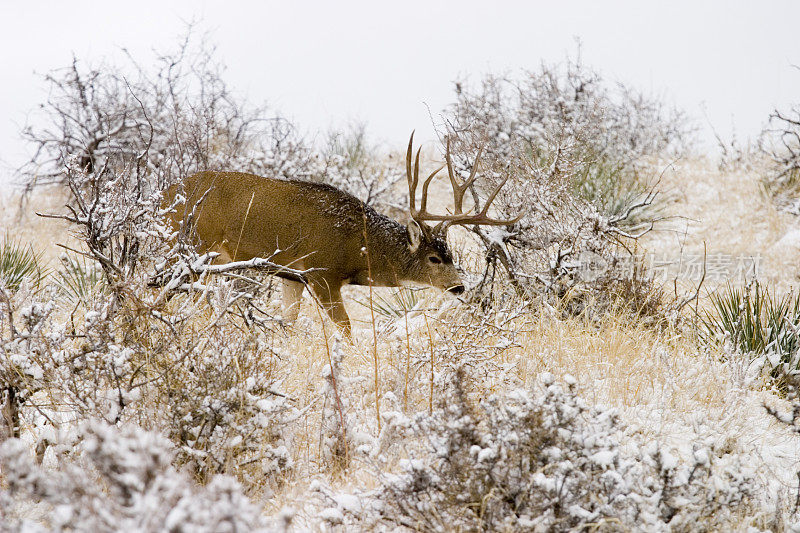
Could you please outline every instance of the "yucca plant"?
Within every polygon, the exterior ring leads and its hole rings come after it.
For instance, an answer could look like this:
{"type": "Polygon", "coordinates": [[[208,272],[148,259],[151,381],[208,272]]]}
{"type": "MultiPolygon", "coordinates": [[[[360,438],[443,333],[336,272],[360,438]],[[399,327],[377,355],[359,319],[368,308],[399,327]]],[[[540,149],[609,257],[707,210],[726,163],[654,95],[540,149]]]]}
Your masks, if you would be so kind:
{"type": "MultiPolygon", "coordinates": [[[[402,288],[400,290],[394,291],[387,298],[376,293],[374,294],[371,307],[377,313],[389,319],[396,319],[404,316],[418,305],[420,300],[417,294],[418,289],[402,288]]],[[[371,303],[367,301],[356,300],[359,304],[369,308],[371,303]]]]}
{"type": "Polygon", "coordinates": [[[105,278],[99,266],[83,256],[79,259],[65,254],[61,257],[62,268],[57,271],[55,276],[60,295],[65,301],[71,304],[81,303],[87,307],[91,298],[105,287],[105,278]]]}
{"type": "Polygon", "coordinates": [[[12,239],[6,234],[0,244],[0,280],[3,286],[13,292],[17,291],[26,279],[33,288],[38,288],[47,273],[45,268],[41,266],[42,258],[41,253],[37,253],[30,244],[26,245],[19,240],[12,239]]]}
{"type": "Polygon", "coordinates": [[[711,295],[712,306],[700,319],[700,336],[707,344],[728,342],[736,352],[754,357],[764,357],[772,376],[776,378],[797,372],[800,361],[798,351],[800,347],[800,295],[793,292],[779,296],[755,281],[742,288],[736,288],[729,285],[721,292],[711,295]]]}

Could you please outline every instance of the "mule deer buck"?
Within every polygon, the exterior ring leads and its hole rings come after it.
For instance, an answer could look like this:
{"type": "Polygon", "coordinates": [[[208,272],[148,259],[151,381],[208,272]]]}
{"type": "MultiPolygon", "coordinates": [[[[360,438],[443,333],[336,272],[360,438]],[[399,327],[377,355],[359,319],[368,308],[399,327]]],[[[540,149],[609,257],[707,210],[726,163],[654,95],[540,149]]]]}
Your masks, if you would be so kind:
{"type": "MultiPolygon", "coordinates": [[[[448,144],[446,159],[455,207],[453,214],[430,214],[427,210],[429,184],[443,166],[432,173],[423,183],[420,207],[416,208],[416,195],[419,178],[419,149],[412,166],[413,138],[412,132],[406,158],[411,221],[405,225],[379,213],[358,199],[333,186],[302,181],[266,178],[239,172],[202,172],[185,179],[184,184],[186,203],[172,216],[175,222],[182,220],[187,209],[195,208],[194,229],[199,253],[214,251],[220,254],[217,260],[228,262],[270,256],[275,263],[303,270],[314,269],[308,276],[308,284],[319,302],[334,322],[350,334],[350,323],[341,296],[341,287],[346,284],[382,286],[400,286],[408,284],[424,284],[459,294],[465,290],[446,241],[447,228],[457,224],[508,225],[516,222],[522,217],[506,220],[489,218],[487,211],[504,182],[492,193],[478,214],[463,213],[463,195],[475,180],[480,152],[467,182],[461,182],[454,174],[448,144]],[[434,227],[427,226],[428,221],[439,223],[434,227]]],[[[287,320],[296,320],[304,287],[303,283],[283,279],[283,301],[287,320]]]]}

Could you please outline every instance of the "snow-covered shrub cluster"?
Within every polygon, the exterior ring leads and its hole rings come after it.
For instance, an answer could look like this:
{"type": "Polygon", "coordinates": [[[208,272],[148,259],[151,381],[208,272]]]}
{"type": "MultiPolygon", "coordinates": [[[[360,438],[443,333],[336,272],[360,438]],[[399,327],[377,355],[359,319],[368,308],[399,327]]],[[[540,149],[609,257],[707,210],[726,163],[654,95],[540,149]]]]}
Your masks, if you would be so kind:
{"type": "MultiPolygon", "coordinates": [[[[456,83],[456,102],[445,111],[447,133],[470,132],[467,139],[455,137],[454,149],[457,153],[463,143],[483,145],[487,162],[493,166],[512,163],[523,151],[526,159],[533,161],[552,160],[555,152],[560,153],[562,163],[576,167],[574,179],[585,177],[588,167],[608,163],[612,169],[632,171],[648,156],[686,151],[690,130],[682,113],[665,105],[661,100],[643,94],[622,84],[612,90],[599,73],[577,60],[569,60],[557,65],[542,65],[538,71],[526,71],[517,77],[486,75],[475,89],[465,82],[456,83]]],[[[582,191],[590,199],[602,199],[599,194],[582,191]]],[[[583,182],[577,181],[572,185],[579,186],[583,182]]]]}
{"type": "Polygon", "coordinates": [[[590,527],[604,531],[635,530],[662,531],[710,531],[737,523],[751,511],[751,496],[760,488],[754,466],[698,437],[690,457],[681,457],[677,452],[643,436],[627,434],[614,409],[587,405],[578,395],[572,377],[565,378],[565,384],[557,383],[550,374],[542,375],[543,392],[520,390],[495,395],[478,402],[469,396],[463,372],[455,372],[440,408],[432,414],[396,422],[405,427],[405,434],[418,436],[423,444],[401,463],[400,474],[382,476],[382,487],[364,499],[364,510],[353,517],[374,524],[400,526],[417,531],[572,531],[590,527]]]}
{"type": "MultiPolygon", "coordinates": [[[[258,330],[244,335],[229,318],[224,325],[199,330],[202,341],[182,347],[175,343],[173,350],[181,350],[157,359],[153,366],[164,378],[158,382],[153,400],[157,405],[156,426],[178,446],[177,463],[189,465],[198,477],[205,478],[217,473],[230,473],[251,486],[274,487],[294,468],[290,452],[292,445],[292,425],[298,414],[288,398],[280,389],[270,359],[275,356],[269,348],[270,338],[258,330]]],[[[163,348],[169,348],[170,334],[164,331],[163,348]]]]}
{"type": "Polygon", "coordinates": [[[512,287],[516,294],[529,301],[541,301],[568,314],[582,314],[593,317],[615,308],[630,310],[645,319],[660,322],[664,316],[660,291],[652,282],[639,259],[630,251],[634,248],[633,241],[653,227],[650,222],[631,228],[623,225],[638,209],[649,206],[655,196],[648,194],[617,216],[607,217],[591,202],[569,193],[570,169],[557,164],[541,167],[518,160],[503,169],[486,171],[495,181],[509,178],[494,202],[504,217],[523,212],[525,216],[513,226],[489,230],[475,225],[472,230],[482,244],[485,260],[481,277],[475,281],[478,294],[487,299],[498,296],[494,288],[502,287],[501,293],[512,287]]]}
{"type": "Polygon", "coordinates": [[[171,309],[153,304],[159,293],[142,285],[128,284],[124,301],[108,298],[100,300],[80,317],[61,318],[52,299],[55,287],[34,295],[20,291],[3,304],[2,337],[0,341],[0,377],[4,385],[9,436],[19,436],[21,426],[29,427],[38,438],[37,449],[46,450],[48,435],[54,430],[86,419],[98,419],[110,424],[131,422],[158,431],[171,440],[176,450],[176,464],[186,464],[200,480],[217,473],[229,473],[248,483],[256,480],[262,488],[279,484],[292,467],[289,450],[296,411],[278,385],[273,367],[272,330],[256,324],[243,335],[240,323],[232,315],[236,308],[227,298],[234,292],[229,284],[219,283],[199,295],[177,297],[171,309]],[[205,297],[218,305],[213,315],[205,297]]]}
{"type": "Polygon", "coordinates": [[[124,172],[131,173],[132,167],[139,167],[142,174],[158,174],[158,186],[200,170],[243,170],[270,176],[309,177],[311,155],[289,121],[260,108],[252,108],[240,101],[223,80],[222,67],[216,59],[214,49],[195,36],[190,29],[176,50],[158,54],[154,68],[143,67],[142,61],[128,54],[125,65],[105,64],[85,67],[76,57],[70,67],[52,72],[45,78],[49,86],[49,97],[22,133],[36,149],[30,161],[22,170],[28,188],[47,183],[64,183],[63,168],[69,158],[75,158],[76,168],[95,176],[124,172]]]}
{"type": "Polygon", "coordinates": [[[517,77],[486,75],[475,88],[465,82],[456,83],[456,100],[445,112],[445,129],[453,138],[453,148],[462,160],[480,146],[484,147],[486,163],[495,170],[510,165],[522,155],[526,161],[541,166],[556,164],[571,167],[570,186],[572,191],[596,203],[608,214],[618,214],[633,200],[638,178],[637,174],[644,157],[686,151],[690,131],[683,114],[660,101],[623,85],[611,89],[599,73],[584,65],[579,58],[556,65],[542,65],[538,71],[526,71],[517,77]]]}
{"type": "Polygon", "coordinates": [[[202,486],[173,467],[174,446],[163,437],[135,426],[118,427],[98,421],[88,420],[57,437],[47,462],[56,464],[46,467],[33,461],[28,444],[19,439],[10,439],[0,444],[0,462],[4,479],[0,494],[0,529],[7,531],[258,531],[267,530],[267,524],[260,510],[245,496],[239,483],[229,476],[215,476],[202,486]]]}
{"type": "Polygon", "coordinates": [[[500,262],[519,293],[555,295],[559,300],[569,293],[574,298],[572,311],[583,311],[590,298],[636,300],[630,308],[647,312],[658,307],[658,297],[629,251],[631,242],[651,229],[661,216],[655,203],[657,193],[646,176],[646,157],[684,150],[688,130],[681,114],[667,108],[662,102],[623,87],[616,91],[610,90],[598,74],[577,61],[558,66],[546,66],[517,78],[485,76],[476,88],[460,83],[456,85],[456,102],[444,111],[444,135],[450,147],[455,168],[465,179],[476,163],[476,154],[481,153],[479,167],[487,178],[478,182],[486,193],[507,179],[494,205],[505,217],[523,211],[526,217],[507,231],[474,230],[484,244],[490,267],[500,262]]]}

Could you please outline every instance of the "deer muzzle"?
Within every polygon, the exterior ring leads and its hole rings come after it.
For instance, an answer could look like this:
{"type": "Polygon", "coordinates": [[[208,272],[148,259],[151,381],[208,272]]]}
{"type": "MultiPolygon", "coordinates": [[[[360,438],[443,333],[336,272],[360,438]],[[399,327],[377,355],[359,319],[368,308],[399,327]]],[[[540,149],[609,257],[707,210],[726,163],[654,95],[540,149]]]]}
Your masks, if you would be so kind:
{"type": "Polygon", "coordinates": [[[465,288],[464,285],[456,285],[447,289],[447,291],[453,294],[458,295],[459,295],[465,292],[465,288]]]}

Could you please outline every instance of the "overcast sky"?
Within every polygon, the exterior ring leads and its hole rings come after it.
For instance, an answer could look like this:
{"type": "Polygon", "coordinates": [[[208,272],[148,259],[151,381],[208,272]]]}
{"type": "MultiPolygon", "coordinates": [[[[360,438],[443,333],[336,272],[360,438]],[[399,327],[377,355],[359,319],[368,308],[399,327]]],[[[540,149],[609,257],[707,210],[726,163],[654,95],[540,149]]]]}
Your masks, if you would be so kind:
{"type": "MultiPolygon", "coordinates": [[[[101,2],[3,2],[0,8],[0,46],[4,81],[0,85],[0,178],[20,163],[23,151],[18,132],[29,110],[47,97],[41,74],[70,63],[73,54],[91,63],[115,55],[121,46],[146,59],[150,50],[173,47],[189,20],[198,20],[200,29],[209,31],[228,70],[225,77],[230,86],[254,103],[269,103],[311,134],[355,120],[366,122],[373,138],[401,147],[413,128],[423,138],[434,138],[429,111],[435,115],[453,98],[453,79],[467,77],[476,81],[485,72],[510,72],[562,60],[576,49],[575,38],[581,39],[584,62],[599,70],[608,80],[622,82],[659,95],[688,111],[706,129],[704,114],[723,135],[730,135],[734,123],[739,137],[756,136],[772,108],[800,103],[800,71],[790,66],[800,64],[800,1],[568,1],[519,2],[485,1],[306,2],[289,0],[250,2],[173,1],[101,2]]],[[[708,129],[700,136],[711,139],[708,129]]]]}

